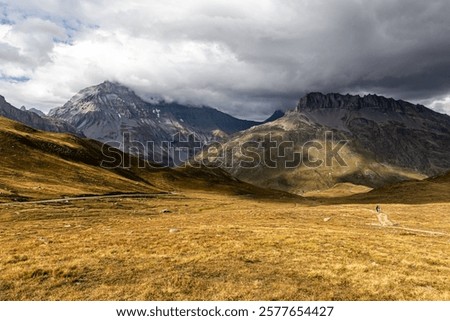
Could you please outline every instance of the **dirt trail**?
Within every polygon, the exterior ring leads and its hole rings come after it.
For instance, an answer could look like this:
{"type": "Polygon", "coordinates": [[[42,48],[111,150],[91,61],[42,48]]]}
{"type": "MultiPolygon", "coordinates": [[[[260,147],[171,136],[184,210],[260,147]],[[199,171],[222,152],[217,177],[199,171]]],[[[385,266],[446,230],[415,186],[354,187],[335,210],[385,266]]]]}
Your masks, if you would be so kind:
{"type": "Polygon", "coordinates": [[[179,194],[173,193],[146,194],[140,193],[135,194],[128,194],[106,195],[97,195],[77,197],[69,197],[63,198],[32,201],[16,202],[0,203],[0,206],[20,205],[27,204],[37,204],[56,203],[73,201],[82,200],[97,200],[101,199],[122,198],[145,198],[166,197],[175,196],[175,195],[179,196],[179,194]]]}
{"type": "Polygon", "coordinates": [[[381,226],[394,226],[395,224],[391,221],[386,213],[381,212],[377,212],[376,215],[379,222],[381,226]]]}
{"type": "Polygon", "coordinates": [[[389,218],[387,214],[382,212],[370,211],[376,214],[379,224],[374,224],[372,223],[367,225],[377,226],[380,227],[393,229],[404,230],[413,232],[422,233],[439,236],[443,236],[448,235],[447,233],[428,230],[417,229],[404,227],[400,226],[396,223],[393,223],[389,218]]]}
{"type": "Polygon", "coordinates": [[[444,236],[448,235],[447,233],[434,231],[418,229],[409,228],[397,226],[388,226],[388,228],[404,230],[409,231],[415,232],[422,233],[439,236],[444,236]]]}

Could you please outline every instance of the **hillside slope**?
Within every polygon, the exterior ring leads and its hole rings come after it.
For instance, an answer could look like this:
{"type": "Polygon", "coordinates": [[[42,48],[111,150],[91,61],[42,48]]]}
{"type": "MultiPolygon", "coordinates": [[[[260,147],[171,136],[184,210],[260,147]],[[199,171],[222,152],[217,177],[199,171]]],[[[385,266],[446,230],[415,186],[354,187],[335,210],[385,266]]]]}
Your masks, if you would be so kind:
{"type": "Polygon", "coordinates": [[[95,141],[83,139],[67,134],[60,134],[40,131],[0,116],[0,195],[8,199],[17,200],[31,198],[44,198],[85,194],[99,194],[115,192],[145,192],[152,193],[161,191],[127,170],[106,170],[99,166],[103,156],[101,152],[101,144],[95,141]]]}
{"type": "Polygon", "coordinates": [[[91,194],[126,193],[165,193],[169,191],[176,191],[181,192],[188,189],[198,189],[238,195],[279,196],[284,194],[264,190],[239,181],[220,169],[194,168],[181,168],[175,169],[158,167],[112,148],[102,148],[103,144],[94,140],[80,138],[74,135],[54,133],[40,131],[14,121],[0,117],[0,201],[15,201],[19,200],[55,198],[91,194]]]}
{"type": "Polygon", "coordinates": [[[388,185],[371,191],[365,194],[357,195],[341,200],[347,202],[378,203],[391,203],[414,204],[443,203],[450,203],[450,172],[443,175],[432,177],[420,181],[415,180],[388,185]]]}
{"type": "Polygon", "coordinates": [[[263,187],[268,187],[302,195],[314,191],[329,190],[346,183],[356,186],[375,188],[405,180],[420,179],[430,176],[444,173],[450,169],[450,117],[433,111],[423,106],[374,95],[363,96],[311,93],[302,98],[294,111],[288,112],[282,117],[270,123],[259,125],[233,135],[229,141],[219,147],[216,159],[204,152],[197,158],[223,168],[239,179],[263,187]]]}
{"type": "Polygon", "coordinates": [[[387,163],[378,162],[373,154],[355,141],[349,133],[332,129],[311,121],[302,114],[295,112],[290,112],[278,120],[243,131],[235,135],[227,142],[221,145],[218,152],[211,156],[204,152],[196,157],[215,166],[220,166],[237,178],[258,186],[282,190],[302,195],[310,191],[329,189],[337,184],[346,183],[371,187],[378,187],[388,184],[405,180],[425,178],[425,175],[412,169],[404,168],[387,163]],[[342,161],[332,157],[333,153],[328,152],[338,147],[338,155],[342,161]],[[252,143],[255,148],[250,148],[252,143]]]}

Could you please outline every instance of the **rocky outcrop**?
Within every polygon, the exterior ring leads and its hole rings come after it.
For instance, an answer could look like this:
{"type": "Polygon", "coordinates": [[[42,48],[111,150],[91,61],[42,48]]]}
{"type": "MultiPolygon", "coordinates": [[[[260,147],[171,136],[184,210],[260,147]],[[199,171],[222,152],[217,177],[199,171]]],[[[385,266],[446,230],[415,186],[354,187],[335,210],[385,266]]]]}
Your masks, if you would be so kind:
{"type": "Polygon", "coordinates": [[[421,105],[417,105],[400,100],[374,95],[360,96],[312,93],[300,99],[296,111],[312,121],[323,125],[335,130],[340,130],[348,133],[354,142],[373,154],[376,161],[419,171],[428,175],[438,174],[450,168],[450,116],[438,113],[421,105]]]}
{"type": "Polygon", "coordinates": [[[310,93],[301,98],[295,110],[300,112],[309,111],[317,109],[343,109],[356,111],[367,108],[371,108],[383,112],[390,112],[407,113],[432,111],[421,105],[417,105],[401,100],[396,100],[392,98],[388,98],[372,94],[367,95],[362,97],[358,95],[345,95],[334,93],[324,94],[316,92],[314,93],[310,93]]]}

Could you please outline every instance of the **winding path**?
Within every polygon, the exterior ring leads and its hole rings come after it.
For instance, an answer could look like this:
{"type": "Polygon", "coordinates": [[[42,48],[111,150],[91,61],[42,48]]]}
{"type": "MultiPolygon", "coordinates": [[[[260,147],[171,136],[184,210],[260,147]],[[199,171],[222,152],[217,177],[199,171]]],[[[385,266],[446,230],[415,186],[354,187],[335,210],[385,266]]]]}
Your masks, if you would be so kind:
{"type": "Polygon", "coordinates": [[[56,203],[73,201],[82,200],[97,200],[101,199],[124,198],[151,198],[171,196],[175,196],[180,194],[174,193],[157,193],[151,194],[139,193],[134,194],[126,194],[104,195],[81,196],[79,197],[67,197],[63,198],[42,200],[32,201],[16,202],[0,203],[0,206],[4,206],[30,204],[39,204],[56,203]]]}

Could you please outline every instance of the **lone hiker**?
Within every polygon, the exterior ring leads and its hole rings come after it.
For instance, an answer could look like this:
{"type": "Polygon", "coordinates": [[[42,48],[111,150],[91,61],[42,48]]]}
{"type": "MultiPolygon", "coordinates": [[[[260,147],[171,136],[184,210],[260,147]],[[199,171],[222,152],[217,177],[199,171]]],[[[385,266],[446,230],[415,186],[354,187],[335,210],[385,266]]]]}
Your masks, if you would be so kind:
{"type": "Polygon", "coordinates": [[[376,207],[376,211],[377,213],[381,213],[381,208],[378,204],[376,207]]]}

